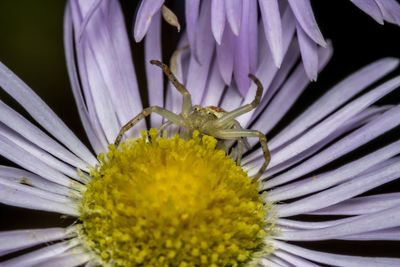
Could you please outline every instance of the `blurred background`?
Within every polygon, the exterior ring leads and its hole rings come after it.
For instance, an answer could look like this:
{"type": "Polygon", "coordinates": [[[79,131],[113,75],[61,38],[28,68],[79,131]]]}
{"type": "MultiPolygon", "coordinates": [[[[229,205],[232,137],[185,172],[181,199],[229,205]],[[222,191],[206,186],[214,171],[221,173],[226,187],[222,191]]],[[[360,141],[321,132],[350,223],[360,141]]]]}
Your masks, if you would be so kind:
{"type": "MultiPolygon", "coordinates": [[[[0,0],[0,7],[1,12],[0,21],[0,60],[12,70],[45,100],[48,104],[84,142],[88,144],[80,123],[71,92],[65,64],[63,49],[63,16],[65,1],[43,0],[32,1],[28,0],[0,0]]],[[[289,113],[285,120],[288,121],[311,102],[331,87],[349,74],[362,66],[382,57],[400,57],[400,28],[390,24],[380,25],[353,5],[349,0],[321,1],[312,0],[314,11],[324,37],[332,40],[335,52],[332,60],[318,78],[317,82],[311,84],[309,89],[301,97],[299,103],[289,113]]],[[[0,230],[24,228],[47,227],[63,225],[68,225],[73,221],[63,217],[60,225],[60,215],[7,207],[0,204],[0,230]]],[[[313,247],[323,250],[338,252],[351,251],[356,254],[367,255],[373,251],[375,255],[398,256],[400,246],[394,243],[384,243],[374,242],[345,245],[337,242],[321,242],[313,247]]],[[[132,43],[135,62],[141,62],[136,65],[140,85],[145,90],[145,80],[143,68],[142,44],[132,43]]],[[[165,47],[164,58],[168,58],[173,51],[178,35],[171,27],[164,25],[167,32],[163,37],[165,47]]],[[[125,12],[128,29],[131,30],[132,20],[137,2],[133,0],[121,0],[125,12]]],[[[374,142],[371,146],[377,146],[400,137],[398,129],[374,142]]],[[[381,104],[400,103],[400,89],[380,102],[381,104]]],[[[398,183],[392,183],[379,190],[385,191],[399,191],[398,183]]],[[[0,91],[1,99],[21,111],[7,95],[0,91]]],[[[12,165],[1,157],[0,163],[12,165]]]]}

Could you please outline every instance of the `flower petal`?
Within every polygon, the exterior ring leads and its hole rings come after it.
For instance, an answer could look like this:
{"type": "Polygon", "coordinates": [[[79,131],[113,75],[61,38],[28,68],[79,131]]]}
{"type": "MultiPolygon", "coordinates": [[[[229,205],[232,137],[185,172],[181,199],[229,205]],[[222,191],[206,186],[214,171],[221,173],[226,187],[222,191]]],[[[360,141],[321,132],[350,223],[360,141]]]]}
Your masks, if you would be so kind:
{"type": "MultiPolygon", "coordinates": [[[[80,118],[86,133],[88,137],[88,139],[96,153],[97,154],[106,150],[107,146],[107,142],[103,132],[98,125],[92,121],[83,97],[81,87],[78,76],[77,64],[75,58],[75,54],[73,34],[71,12],[68,3],[65,10],[64,19],[64,45],[67,67],[68,72],[73,93],[78,110],[80,118]]],[[[103,0],[99,0],[99,4],[100,2],[103,0]]]]}
{"type": "Polygon", "coordinates": [[[274,62],[277,67],[281,67],[281,65],[283,58],[282,30],[281,18],[278,4],[277,0],[262,0],[258,1],[260,9],[262,16],[263,25],[265,36],[269,45],[274,62]]]}
{"type": "Polygon", "coordinates": [[[320,210],[310,213],[316,215],[358,215],[372,213],[380,211],[395,206],[400,206],[400,193],[389,193],[387,194],[373,195],[369,196],[359,197],[347,200],[342,202],[320,210]]]}
{"type": "Polygon", "coordinates": [[[383,24],[383,17],[379,7],[375,1],[376,0],[351,0],[351,2],[363,11],[370,16],[377,22],[380,24],[383,24]]]}
{"type": "Polygon", "coordinates": [[[54,183],[43,178],[30,172],[20,169],[12,167],[6,166],[0,166],[0,177],[6,178],[12,180],[16,183],[28,184],[33,187],[42,189],[51,192],[63,195],[70,196],[75,194],[72,192],[78,193],[78,192],[67,187],[54,183]]]}
{"type": "Polygon", "coordinates": [[[221,39],[221,44],[216,46],[216,54],[218,67],[225,84],[229,85],[231,82],[233,70],[234,59],[233,55],[234,51],[234,36],[230,28],[226,27],[223,34],[222,41],[221,39]]]}
{"type": "Polygon", "coordinates": [[[89,261],[95,257],[88,252],[82,247],[75,247],[55,257],[53,257],[47,260],[42,262],[34,267],[51,267],[55,266],[60,267],[68,267],[81,266],[89,261]]]}
{"type": "MultiPolygon", "coordinates": [[[[324,139],[319,142],[311,147],[307,149],[302,151],[295,156],[288,160],[268,169],[265,173],[265,177],[270,177],[308,158],[325,147],[333,141],[347,133],[348,133],[368,123],[391,108],[393,106],[383,106],[378,108],[376,107],[371,107],[366,109],[347,121],[337,129],[324,139]]],[[[262,164],[263,159],[262,152],[263,151],[257,150],[250,154],[242,161],[244,165],[251,164],[253,165],[258,164],[262,164]]],[[[271,152],[275,150],[270,148],[271,152]]]]}
{"type": "Polygon", "coordinates": [[[323,190],[348,180],[357,175],[367,170],[375,165],[388,159],[400,153],[400,140],[371,153],[357,160],[351,162],[341,167],[329,172],[314,176],[274,189],[269,192],[267,198],[271,201],[275,202],[295,198],[316,192],[323,190]]]}
{"type": "Polygon", "coordinates": [[[400,226],[400,209],[397,204],[395,207],[389,208],[382,211],[370,214],[358,216],[352,220],[348,222],[333,226],[320,229],[292,231],[287,231],[282,233],[277,239],[289,241],[306,241],[323,240],[334,239],[350,235],[363,234],[361,233],[386,229],[400,226]]]}
{"type": "Polygon", "coordinates": [[[242,15],[241,10],[242,12],[243,6],[242,8],[243,1],[239,0],[225,0],[225,6],[226,16],[231,29],[233,33],[237,36],[239,35],[241,25],[242,15]]]}
{"type": "Polygon", "coordinates": [[[196,42],[201,45],[202,49],[198,51],[199,53],[199,61],[197,61],[193,55],[190,59],[189,68],[187,78],[186,87],[189,91],[191,93],[193,104],[199,104],[201,101],[208,79],[208,75],[211,67],[210,66],[215,47],[214,40],[211,31],[211,18],[210,11],[211,5],[210,1],[205,1],[202,5],[198,24],[197,33],[196,42]]]}
{"type": "Polygon", "coordinates": [[[139,8],[137,12],[134,24],[134,37],[136,42],[140,42],[143,38],[147,32],[151,22],[153,15],[158,11],[159,11],[162,6],[164,2],[164,0],[158,0],[150,1],[142,0],[140,4],[139,8]]]}
{"type": "Polygon", "coordinates": [[[301,27],[301,26],[297,25],[296,27],[297,31],[297,35],[299,43],[300,50],[302,58],[302,63],[304,67],[306,73],[308,77],[311,81],[316,81],[318,73],[318,47],[316,43],[314,43],[312,39],[305,33],[301,27]]]}
{"type": "Polygon", "coordinates": [[[295,137],[319,121],[360,92],[396,68],[399,63],[399,59],[389,58],[385,58],[370,64],[354,73],[333,87],[326,93],[308,108],[275,137],[269,142],[269,146],[273,149],[280,146],[289,140],[295,137]]]}
{"type": "Polygon", "coordinates": [[[211,23],[213,35],[216,41],[219,45],[221,44],[222,36],[224,31],[225,25],[225,4],[223,1],[219,0],[211,0],[211,23]]]}
{"type": "Polygon", "coordinates": [[[196,36],[196,32],[198,20],[199,10],[200,4],[200,0],[186,0],[185,5],[186,28],[186,31],[188,40],[190,47],[191,52],[194,56],[197,60],[198,58],[198,50],[196,36]]]}
{"type": "Polygon", "coordinates": [[[275,248],[281,249],[290,253],[309,260],[320,263],[339,266],[354,267],[364,267],[362,266],[380,267],[387,266],[387,267],[400,265],[400,259],[396,258],[372,257],[365,257],[353,256],[341,255],[316,251],[302,248],[294,245],[288,244],[284,242],[274,240],[272,242],[275,248]]]}
{"type": "MultiPolygon", "coordinates": [[[[204,106],[219,106],[224,91],[225,85],[220,73],[217,68],[218,68],[218,64],[215,63],[212,64],[212,69],[210,75],[209,82],[203,95],[203,100],[202,98],[201,105],[204,106]]],[[[215,62],[216,58],[214,61],[215,62]]]]}
{"type": "Polygon", "coordinates": [[[1,155],[17,164],[38,175],[50,181],[69,187],[78,188],[82,187],[81,183],[76,182],[52,168],[39,159],[34,156],[23,149],[15,146],[15,144],[5,137],[0,135],[0,155],[1,155]]]}
{"type": "Polygon", "coordinates": [[[294,156],[300,151],[310,147],[323,139],[336,129],[337,127],[350,118],[366,108],[384,96],[397,88],[400,84],[400,76],[392,79],[348,104],[330,116],[322,122],[284,148],[276,152],[276,153],[271,160],[270,167],[274,166],[279,163],[284,161],[294,156]]]}
{"type": "Polygon", "coordinates": [[[353,150],[395,127],[400,124],[400,118],[398,114],[400,106],[396,106],[383,114],[372,121],[329,147],[303,162],[299,165],[280,175],[270,180],[265,182],[265,188],[273,187],[292,180],[310,172],[324,165],[353,150]]]}
{"type": "Polygon", "coordinates": [[[80,241],[76,238],[67,241],[48,246],[41,249],[36,250],[32,252],[21,255],[6,261],[0,262],[2,267],[8,267],[21,266],[19,267],[28,266],[33,266],[42,262],[46,261],[50,259],[58,256],[68,250],[78,245],[80,241]]]}
{"type": "Polygon", "coordinates": [[[274,252],[274,256],[275,255],[289,263],[293,265],[291,266],[306,267],[317,267],[320,265],[317,265],[301,257],[296,256],[281,250],[278,250],[274,252]]]}
{"type": "Polygon", "coordinates": [[[43,243],[69,238],[75,235],[73,233],[73,228],[48,228],[44,229],[35,229],[19,230],[0,232],[0,253],[9,250],[15,251],[23,249],[37,245],[43,243]]]}
{"type": "Polygon", "coordinates": [[[45,103],[42,99],[32,91],[29,87],[4,65],[0,62],[0,86],[18,102],[38,123],[69,149],[75,154],[90,165],[94,165],[98,162],[91,152],[87,148],[60,119],[45,103]]]}
{"type": "Polygon", "coordinates": [[[321,46],[325,47],[326,43],[319,29],[313,13],[311,5],[309,0],[288,0],[290,6],[298,22],[307,35],[315,42],[321,46]]]}
{"type": "Polygon", "coordinates": [[[0,188],[0,203],[12,206],[36,210],[39,210],[69,215],[75,217],[79,217],[79,212],[77,204],[73,206],[69,204],[57,202],[42,198],[27,192],[21,191],[17,189],[2,185],[0,188]]]}
{"type": "Polygon", "coordinates": [[[398,178],[400,174],[400,158],[393,158],[395,159],[388,160],[381,168],[359,176],[347,182],[341,184],[332,188],[312,195],[289,204],[285,204],[277,205],[277,212],[279,217],[286,217],[305,213],[321,209],[341,202],[363,193],[369,190],[394,180],[398,178]]]}
{"type": "Polygon", "coordinates": [[[385,20],[391,23],[395,24],[400,25],[400,5],[397,1],[393,0],[375,0],[381,11],[385,20]]]}
{"type": "Polygon", "coordinates": [[[39,147],[32,143],[28,140],[22,137],[17,133],[11,130],[2,124],[0,122],[0,135],[3,136],[13,143],[15,147],[16,146],[26,151],[35,157],[56,170],[61,172],[76,180],[84,183],[88,182],[88,179],[84,179],[84,176],[78,174],[77,170],[69,165],[57,159],[39,147]]]}
{"type": "MultiPolygon", "coordinates": [[[[150,107],[156,105],[162,107],[164,106],[163,73],[159,68],[149,63],[151,59],[162,60],[161,41],[161,16],[159,12],[154,15],[147,34],[145,40],[145,66],[147,82],[147,89],[149,100],[150,107]]],[[[162,117],[153,114],[150,118],[151,126],[157,128],[161,126],[162,121],[162,117]]]]}
{"type": "Polygon", "coordinates": [[[25,138],[39,147],[43,148],[44,150],[77,168],[84,170],[88,170],[88,164],[83,161],[79,158],[70,152],[53,139],[46,134],[41,130],[15,111],[9,107],[0,100],[0,128],[5,128],[4,124],[8,127],[20,134],[25,138]]]}

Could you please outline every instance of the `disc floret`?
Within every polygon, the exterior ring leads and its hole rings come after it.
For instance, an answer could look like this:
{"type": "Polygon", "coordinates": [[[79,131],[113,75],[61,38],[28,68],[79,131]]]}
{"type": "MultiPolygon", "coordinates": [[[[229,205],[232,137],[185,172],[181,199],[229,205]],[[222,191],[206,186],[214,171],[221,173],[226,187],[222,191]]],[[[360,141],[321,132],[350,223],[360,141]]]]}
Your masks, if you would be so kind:
{"type": "Polygon", "coordinates": [[[238,266],[251,261],[267,249],[263,239],[272,231],[271,223],[265,220],[268,210],[258,192],[259,184],[250,179],[244,171],[221,150],[216,149],[217,140],[209,136],[200,136],[196,131],[191,139],[185,140],[177,136],[170,138],[157,137],[157,131],[153,129],[136,140],[129,139],[120,144],[118,148],[111,145],[109,151],[99,157],[101,163],[91,173],[93,180],[89,183],[82,202],[81,211],[82,228],[81,235],[87,245],[100,257],[102,262],[118,266],[238,266]]]}

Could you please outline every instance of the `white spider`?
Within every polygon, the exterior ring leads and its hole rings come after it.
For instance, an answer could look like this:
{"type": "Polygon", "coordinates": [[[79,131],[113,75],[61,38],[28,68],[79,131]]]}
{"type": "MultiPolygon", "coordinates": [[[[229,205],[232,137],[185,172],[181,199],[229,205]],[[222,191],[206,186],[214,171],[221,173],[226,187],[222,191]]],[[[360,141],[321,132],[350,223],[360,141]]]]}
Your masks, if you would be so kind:
{"type": "Polygon", "coordinates": [[[159,66],[178,91],[182,94],[183,98],[182,110],[179,115],[158,106],[151,106],[146,108],[140,113],[122,127],[114,143],[116,147],[119,145],[124,134],[137,123],[152,113],[155,113],[167,119],[167,122],[160,127],[163,129],[173,123],[185,130],[186,134],[198,130],[200,133],[215,137],[219,140],[234,140],[238,142],[237,164],[240,165],[241,157],[243,153],[243,146],[246,142],[246,137],[258,137],[262,148],[265,160],[259,171],[253,178],[258,179],[264,172],[270,160],[270,153],[268,149],[266,136],[258,130],[243,129],[240,124],[235,118],[248,112],[257,107],[261,99],[263,87],[260,81],[253,75],[249,73],[249,78],[257,85],[257,89],[255,99],[250,103],[229,112],[227,112],[220,108],[212,106],[204,107],[197,105],[192,105],[191,95],[185,87],[176,78],[168,67],[168,66],[157,60],[150,60],[151,64],[159,66]]]}

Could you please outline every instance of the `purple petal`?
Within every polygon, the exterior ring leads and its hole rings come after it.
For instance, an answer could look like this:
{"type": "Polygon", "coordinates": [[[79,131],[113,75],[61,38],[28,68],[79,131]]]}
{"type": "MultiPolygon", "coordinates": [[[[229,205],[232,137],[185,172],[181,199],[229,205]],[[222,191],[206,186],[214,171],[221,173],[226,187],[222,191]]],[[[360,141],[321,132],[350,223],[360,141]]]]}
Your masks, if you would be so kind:
{"type": "Polygon", "coordinates": [[[280,68],[283,58],[282,30],[280,11],[279,13],[279,8],[277,0],[262,0],[258,2],[260,7],[264,29],[265,36],[267,40],[276,66],[280,68]]]}
{"type": "Polygon", "coordinates": [[[381,98],[385,95],[396,89],[400,84],[400,77],[397,77],[376,88],[370,92],[360,97],[347,105],[326,119],[321,123],[313,128],[308,132],[297,139],[295,141],[276,153],[271,161],[270,166],[273,166],[282,162],[294,156],[300,152],[310,147],[326,137],[340,125],[381,98]]]}
{"type": "Polygon", "coordinates": [[[240,0],[225,0],[225,10],[227,19],[231,29],[233,33],[237,36],[239,35],[241,24],[242,16],[242,12],[241,12],[243,8],[242,5],[244,2],[240,0]]]}
{"type": "Polygon", "coordinates": [[[6,261],[0,262],[1,266],[7,267],[18,266],[31,266],[38,265],[43,262],[60,255],[66,251],[78,245],[80,241],[76,237],[75,239],[69,240],[64,242],[51,245],[45,247],[16,257],[6,261]]]}
{"type": "Polygon", "coordinates": [[[236,108],[242,104],[243,99],[237,88],[233,86],[230,87],[226,89],[226,92],[220,104],[220,107],[228,111],[232,110],[236,108]]]}
{"type": "Polygon", "coordinates": [[[395,24],[400,25],[400,4],[394,0],[375,0],[381,11],[385,20],[391,23],[395,24]]]}
{"type": "Polygon", "coordinates": [[[322,46],[325,47],[326,43],[319,29],[313,13],[311,5],[309,0],[288,0],[290,6],[298,22],[306,33],[313,41],[322,46]]]}
{"type": "Polygon", "coordinates": [[[335,170],[315,176],[306,178],[296,182],[293,182],[289,184],[270,191],[267,197],[269,200],[275,202],[295,198],[316,192],[323,190],[348,180],[372,167],[377,164],[386,160],[400,153],[400,141],[396,142],[356,160],[349,163],[335,170]]]}
{"type": "Polygon", "coordinates": [[[201,103],[202,106],[219,106],[224,91],[225,85],[220,73],[217,68],[218,68],[217,64],[215,63],[216,59],[214,57],[214,62],[212,65],[212,69],[211,71],[208,85],[206,86],[206,90],[203,95],[203,97],[201,103]]]}
{"type": "Polygon", "coordinates": [[[297,25],[296,27],[297,31],[297,35],[299,43],[300,50],[302,58],[302,62],[306,73],[308,77],[311,81],[316,81],[318,73],[318,48],[317,44],[312,41],[306,33],[302,30],[301,26],[297,25]]]}
{"type": "MultiPolygon", "coordinates": [[[[156,105],[162,107],[164,106],[164,99],[163,74],[162,70],[155,66],[149,63],[151,59],[152,60],[162,60],[161,43],[161,15],[158,11],[158,13],[154,15],[152,21],[145,39],[145,64],[149,102],[150,106],[154,106],[156,105]]],[[[152,114],[150,118],[151,126],[157,128],[161,126],[162,121],[162,117],[152,114]]]]}
{"type": "Polygon", "coordinates": [[[85,183],[89,180],[83,178],[84,176],[79,175],[76,169],[64,162],[59,160],[39,147],[12,130],[5,126],[0,123],[0,135],[6,138],[16,146],[24,150],[44,163],[56,170],[74,179],[83,183],[85,183]]]}
{"type": "Polygon", "coordinates": [[[400,265],[400,259],[395,258],[373,257],[366,257],[352,256],[342,255],[327,253],[306,249],[293,245],[283,242],[274,240],[272,243],[275,248],[284,250],[290,253],[309,260],[320,263],[336,266],[356,267],[367,266],[373,267],[392,266],[396,266],[400,265]]]}
{"type": "Polygon", "coordinates": [[[380,24],[383,24],[383,17],[379,7],[375,1],[376,0],[351,0],[351,2],[363,11],[370,16],[376,21],[380,24]]]}
{"type": "MultiPolygon", "coordinates": [[[[73,195],[72,189],[60,185],[49,181],[39,176],[27,171],[20,169],[12,167],[4,166],[0,166],[0,177],[6,178],[17,183],[21,183],[21,177],[25,177],[23,179],[33,187],[41,189],[58,194],[68,196],[73,195]]],[[[74,192],[77,193],[77,191],[74,192]]]]}
{"type": "Polygon", "coordinates": [[[198,58],[198,50],[196,38],[196,33],[198,16],[199,14],[200,0],[186,0],[185,5],[186,28],[186,30],[187,36],[191,51],[195,58],[198,58]]]}
{"type": "MultiPolygon", "coordinates": [[[[303,65],[299,65],[288,79],[283,86],[277,93],[261,116],[265,118],[270,118],[267,120],[263,120],[262,126],[258,125],[257,127],[263,132],[267,132],[271,130],[279,121],[286,113],[306,88],[309,82],[309,81],[305,74],[303,65]]],[[[329,49],[324,49],[320,49],[321,56],[321,60],[319,70],[322,70],[328,62],[332,54],[332,50],[328,48],[329,49]]]]}
{"type": "MultiPolygon", "coordinates": [[[[112,142],[119,130],[121,126],[142,110],[141,102],[135,73],[133,65],[129,42],[121,9],[118,1],[103,1],[101,5],[86,27],[85,36],[79,44],[76,37],[79,70],[85,97],[92,100],[94,108],[92,116],[98,117],[101,126],[107,138],[108,142],[112,142]]],[[[82,22],[81,14],[85,15],[90,9],[90,1],[80,1],[71,6],[73,22],[75,28],[79,28],[82,22]]],[[[144,122],[140,122],[140,127],[144,128],[144,122]]]]}
{"type": "Polygon", "coordinates": [[[249,1],[243,1],[242,11],[242,17],[239,35],[235,38],[234,57],[234,64],[233,69],[235,81],[240,92],[242,96],[246,96],[249,88],[250,82],[248,75],[250,71],[250,62],[249,37],[249,18],[252,14],[251,13],[250,5],[249,1]]]}
{"type": "Polygon", "coordinates": [[[44,150],[77,168],[81,168],[83,170],[88,170],[87,162],[86,163],[66,149],[30,122],[15,111],[13,110],[1,101],[0,102],[0,128],[4,128],[4,124],[11,129],[39,147],[43,148],[44,150]]]}
{"type": "Polygon", "coordinates": [[[277,205],[276,209],[279,217],[287,217],[306,213],[325,208],[366,192],[381,185],[391,182],[399,177],[400,169],[400,158],[395,158],[385,162],[381,168],[366,174],[358,176],[349,181],[334,187],[312,195],[289,204],[285,204],[277,205]]]}
{"type": "Polygon", "coordinates": [[[290,181],[310,172],[324,165],[353,150],[370,141],[380,135],[392,129],[400,124],[400,117],[397,115],[400,110],[400,106],[391,109],[364,126],[353,132],[331,146],[286,172],[276,177],[265,182],[265,188],[269,188],[290,181]]]}
{"type": "Polygon", "coordinates": [[[14,145],[15,144],[5,137],[0,134],[0,155],[10,160],[24,168],[48,180],[65,186],[70,187],[73,180],[55,170],[46,164],[42,161],[21,148],[14,145]]]}
{"type": "Polygon", "coordinates": [[[355,235],[351,235],[340,238],[338,239],[345,240],[368,241],[374,240],[383,241],[400,241],[400,227],[396,227],[394,228],[386,229],[382,230],[374,231],[369,232],[355,235]]]}
{"type": "Polygon", "coordinates": [[[396,68],[399,64],[399,60],[392,58],[387,58],[379,60],[364,67],[348,77],[336,85],[309,107],[288,126],[269,142],[269,146],[276,148],[304,131],[316,123],[330,113],[345,103],[350,99],[363,90],[396,68]]]}
{"type": "Polygon", "coordinates": [[[64,239],[71,237],[72,229],[58,228],[49,228],[45,229],[33,229],[19,230],[0,232],[0,253],[8,250],[12,250],[14,251],[37,245],[42,243],[46,243],[57,240],[64,239]]]}
{"type": "MultiPolygon", "coordinates": [[[[260,80],[263,85],[264,89],[263,96],[267,93],[274,78],[279,69],[275,65],[271,57],[265,56],[262,61],[255,74],[260,80]]],[[[290,9],[287,9],[284,14],[282,21],[282,25],[284,25],[283,39],[283,43],[284,55],[288,49],[290,44],[293,37],[295,27],[295,23],[293,15],[290,9]]],[[[256,91],[256,87],[253,82],[248,90],[253,93],[246,94],[244,101],[246,104],[254,99],[254,95],[256,91]]],[[[242,125],[246,125],[256,110],[253,110],[239,117],[238,120],[242,125]]]]}
{"type": "Polygon", "coordinates": [[[363,215],[359,216],[348,222],[333,226],[320,229],[293,231],[285,231],[276,239],[295,241],[304,241],[321,240],[334,239],[351,235],[361,234],[365,232],[375,231],[399,226],[400,222],[400,209],[398,206],[390,208],[382,211],[371,214],[363,215]]]}
{"type": "Polygon", "coordinates": [[[258,12],[257,5],[256,1],[251,1],[249,2],[250,6],[249,19],[248,26],[249,30],[248,31],[249,60],[250,66],[250,71],[251,73],[255,73],[258,67],[259,60],[258,47],[258,12]]]}
{"type": "Polygon", "coordinates": [[[234,40],[234,36],[230,28],[226,27],[224,31],[222,39],[221,44],[216,46],[216,54],[219,71],[225,83],[225,84],[229,85],[231,82],[232,75],[233,71],[234,40]]]}
{"type": "Polygon", "coordinates": [[[77,63],[75,59],[75,54],[73,34],[72,24],[72,20],[69,5],[67,5],[65,10],[64,19],[64,45],[67,67],[68,72],[73,93],[81,121],[90,142],[96,154],[98,154],[105,151],[107,147],[107,142],[105,138],[104,134],[100,127],[96,127],[97,124],[92,121],[83,97],[81,88],[78,76],[77,63]]]}
{"type": "Polygon", "coordinates": [[[225,10],[224,6],[225,6],[224,2],[220,0],[212,0],[211,5],[211,22],[212,30],[214,37],[216,41],[219,45],[221,44],[222,36],[224,31],[225,25],[225,10]]]}
{"type": "Polygon", "coordinates": [[[18,102],[38,123],[74,153],[91,165],[94,165],[98,162],[91,152],[87,148],[74,134],[61,120],[45,103],[42,99],[41,99],[21,80],[5,66],[0,62],[0,86],[18,102]]]}
{"type": "Polygon", "coordinates": [[[375,195],[355,198],[351,199],[311,213],[315,215],[359,215],[377,212],[396,206],[400,206],[400,193],[389,193],[387,194],[375,195]]]}
{"type": "Polygon", "coordinates": [[[64,267],[71,266],[87,266],[83,264],[90,262],[90,260],[95,258],[82,248],[80,248],[79,251],[75,250],[70,250],[64,253],[57,257],[55,257],[40,263],[40,267],[66,266],[64,267]]]}
{"type": "Polygon", "coordinates": [[[211,13],[210,11],[211,5],[210,1],[206,1],[202,3],[199,21],[199,26],[197,29],[197,37],[196,41],[202,49],[198,51],[199,61],[193,55],[190,60],[186,86],[192,96],[192,100],[194,104],[200,104],[207,82],[208,78],[208,74],[210,70],[210,66],[215,47],[214,39],[212,35],[211,28],[211,13]]]}
{"type": "Polygon", "coordinates": [[[77,205],[71,205],[71,203],[63,203],[50,200],[43,198],[25,191],[23,191],[10,187],[2,185],[0,188],[0,203],[7,205],[29,209],[45,211],[58,213],[68,215],[75,217],[79,217],[79,209],[77,205]]]}
{"type": "Polygon", "coordinates": [[[290,266],[307,267],[318,267],[319,265],[314,264],[309,261],[305,259],[291,254],[281,250],[278,250],[274,252],[274,256],[275,255],[289,263],[293,265],[290,266]]]}
{"type": "Polygon", "coordinates": [[[164,2],[164,0],[156,0],[150,1],[142,0],[139,7],[134,24],[134,37],[136,42],[140,42],[146,34],[151,22],[153,15],[154,15],[159,11],[162,6],[164,2]]]}

